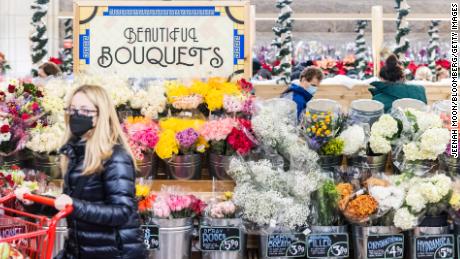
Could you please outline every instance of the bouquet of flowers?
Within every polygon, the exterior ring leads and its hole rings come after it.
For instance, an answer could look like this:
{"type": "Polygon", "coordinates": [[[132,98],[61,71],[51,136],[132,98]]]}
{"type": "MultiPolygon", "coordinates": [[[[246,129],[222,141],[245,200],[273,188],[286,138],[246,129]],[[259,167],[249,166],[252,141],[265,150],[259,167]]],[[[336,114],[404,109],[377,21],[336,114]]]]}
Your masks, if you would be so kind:
{"type": "Polygon", "coordinates": [[[166,107],[167,101],[165,94],[165,88],[163,84],[158,84],[153,82],[148,85],[146,90],[142,89],[139,90],[134,93],[129,100],[129,105],[132,109],[139,110],[141,114],[148,118],[157,119],[160,113],[164,111],[166,107]]]}
{"type": "Polygon", "coordinates": [[[156,195],[151,193],[150,192],[150,181],[144,182],[142,179],[141,182],[136,184],[135,188],[136,192],[136,198],[138,202],[138,208],[140,215],[144,217],[148,216],[149,212],[149,211],[153,206],[154,201],[155,203],[156,195]]]}
{"type": "Polygon", "coordinates": [[[416,227],[424,217],[435,217],[447,213],[453,194],[452,180],[444,174],[437,174],[433,176],[425,178],[417,177],[413,177],[408,180],[406,175],[398,176],[397,181],[405,188],[405,197],[403,206],[397,210],[394,216],[394,225],[399,228],[406,230],[416,227]]]}
{"type": "Polygon", "coordinates": [[[220,219],[225,218],[236,218],[238,213],[238,211],[237,207],[233,201],[224,196],[224,198],[216,202],[212,203],[210,203],[207,207],[205,211],[205,215],[212,218],[216,218],[220,219]]]}
{"type": "Polygon", "coordinates": [[[184,195],[176,193],[162,192],[157,195],[157,196],[154,202],[153,201],[153,206],[149,209],[150,215],[156,218],[168,219],[196,217],[201,215],[206,207],[206,204],[195,196],[193,195],[184,195]]]}
{"type": "Polygon", "coordinates": [[[41,106],[42,91],[40,90],[33,84],[20,82],[16,80],[12,80],[8,82],[0,83],[0,115],[1,129],[0,129],[2,141],[0,141],[0,155],[4,156],[8,156],[24,148],[27,140],[27,129],[34,128],[39,124],[46,124],[47,122],[41,118],[43,115],[43,109],[41,106]]]}
{"type": "Polygon", "coordinates": [[[259,226],[266,226],[274,222],[279,225],[293,228],[307,224],[310,216],[310,194],[318,189],[320,176],[317,172],[313,171],[308,173],[301,171],[284,171],[280,168],[274,168],[270,161],[266,160],[253,161],[245,162],[243,159],[237,158],[232,159],[228,173],[235,181],[236,185],[234,193],[234,201],[236,205],[242,209],[243,218],[259,226]]]}
{"type": "Polygon", "coordinates": [[[295,104],[287,99],[277,98],[275,99],[267,100],[256,103],[257,108],[251,120],[253,131],[264,152],[268,154],[264,157],[277,156],[281,156],[282,160],[289,161],[291,168],[295,166],[300,170],[308,171],[315,168],[317,164],[310,162],[319,160],[317,154],[310,149],[305,141],[301,136],[296,125],[297,119],[295,115],[296,111],[295,104]]]}
{"type": "Polygon", "coordinates": [[[202,89],[200,89],[200,86],[205,86],[205,84],[199,81],[195,81],[191,86],[187,86],[176,81],[168,82],[166,86],[166,92],[168,103],[170,103],[173,108],[180,110],[189,110],[198,108],[199,105],[202,104],[204,99],[202,89]]]}
{"type": "Polygon", "coordinates": [[[127,135],[130,147],[136,159],[140,161],[144,159],[144,155],[145,153],[153,150],[159,139],[158,134],[159,128],[157,124],[149,118],[141,117],[128,117],[123,124],[123,129],[127,135]]]}
{"type": "Polygon", "coordinates": [[[343,139],[339,137],[345,126],[346,118],[345,114],[334,114],[330,112],[312,113],[307,111],[302,121],[302,127],[308,141],[310,148],[322,155],[331,156],[335,156],[343,154],[345,143],[343,139]]]}
{"type": "Polygon", "coordinates": [[[158,144],[155,146],[155,150],[158,156],[163,159],[171,158],[174,155],[181,155],[190,154],[195,152],[204,153],[208,145],[205,139],[198,133],[204,124],[204,120],[189,119],[171,117],[159,121],[160,129],[158,144]]]}
{"type": "Polygon", "coordinates": [[[40,125],[35,128],[28,130],[29,137],[27,142],[26,147],[32,151],[38,153],[56,155],[59,149],[62,145],[62,140],[64,136],[65,127],[63,119],[51,125],[44,126],[40,125]]]}
{"type": "Polygon", "coordinates": [[[17,186],[22,184],[25,178],[25,174],[24,171],[22,171],[20,167],[16,166],[12,166],[10,167],[0,168],[0,194],[3,196],[9,193],[17,186]]]}
{"type": "Polygon", "coordinates": [[[439,156],[445,152],[450,140],[450,134],[448,129],[443,127],[443,123],[439,115],[429,112],[424,112],[409,108],[405,110],[397,110],[394,115],[397,119],[401,121],[402,127],[401,137],[393,153],[396,158],[395,164],[401,171],[415,169],[409,166],[418,164],[424,161],[436,160],[439,156]]]}

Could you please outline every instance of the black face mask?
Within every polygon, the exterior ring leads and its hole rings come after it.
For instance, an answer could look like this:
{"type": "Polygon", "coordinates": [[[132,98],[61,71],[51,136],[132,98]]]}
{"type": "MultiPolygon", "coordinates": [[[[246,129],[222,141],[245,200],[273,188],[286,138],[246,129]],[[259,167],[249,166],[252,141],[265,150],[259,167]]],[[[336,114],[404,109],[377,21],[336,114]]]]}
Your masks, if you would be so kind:
{"type": "Polygon", "coordinates": [[[79,137],[83,136],[86,133],[93,128],[93,117],[91,116],[85,116],[83,115],[75,114],[70,116],[69,124],[70,128],[71,131],[74,136],[79,137]]]}

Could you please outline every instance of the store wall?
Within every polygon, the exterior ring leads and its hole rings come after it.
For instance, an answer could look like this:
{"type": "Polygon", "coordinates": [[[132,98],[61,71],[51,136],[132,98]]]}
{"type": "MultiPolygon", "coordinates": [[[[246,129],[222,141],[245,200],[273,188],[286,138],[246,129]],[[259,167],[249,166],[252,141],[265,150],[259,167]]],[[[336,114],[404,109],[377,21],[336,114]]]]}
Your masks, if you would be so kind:
{"type": "Polygon", "coordinates": [[[10,75],[15,76],[20,76],[28,74],[31,69],[31,63],[29,38],[30,32],[32,28],[30,24],[32,12],[30,8],[31,0],[0,0],[0,51],[4,53],[12,68],[10,75]]]}

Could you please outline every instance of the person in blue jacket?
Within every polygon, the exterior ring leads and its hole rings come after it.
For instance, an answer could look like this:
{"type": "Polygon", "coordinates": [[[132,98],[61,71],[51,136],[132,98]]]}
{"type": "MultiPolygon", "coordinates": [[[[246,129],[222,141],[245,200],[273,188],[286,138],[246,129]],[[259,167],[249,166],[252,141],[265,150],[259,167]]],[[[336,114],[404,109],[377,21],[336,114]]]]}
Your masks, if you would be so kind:
{"type": "Polygon", "coordinates": [[[287,90],[282,93],[281,97],[286,98],[292,100],[296,103],[297,107],[297,118],[300,119],[301,115],[307,104],[313,97],[324,76],[322,72],[319,68],[313,67],[306,67],[300,74],[299,80],[294,81],[287,90]]]}

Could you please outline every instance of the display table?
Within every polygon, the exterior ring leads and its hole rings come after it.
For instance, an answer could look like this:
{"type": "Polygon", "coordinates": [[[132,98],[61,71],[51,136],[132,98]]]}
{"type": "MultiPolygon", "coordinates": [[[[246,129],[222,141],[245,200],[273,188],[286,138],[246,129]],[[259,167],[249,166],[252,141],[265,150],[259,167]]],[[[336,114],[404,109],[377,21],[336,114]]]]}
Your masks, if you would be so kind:
{"type": "MultiPolygon", "coordinates": [[[[361,99],[370,99],[371,95],[368,89],[371,85],[357,85],[350,89],[344,85],[322,85],[318,89],[315,95],[315,98],[322,99],[330,99],[338,101],[345,109],[349,107],[350,103],[354,100],[361,99]]],[[[451,89],[450,89],[449,85],[431,84],[426,84],[425,87],[429,104],[441,100],[449,99],[451,89]]],[[[256,96],[265,99],[279,97],[282,92],[286,89],[285,85],[256,85],[254,87],[256,96]]]]}

